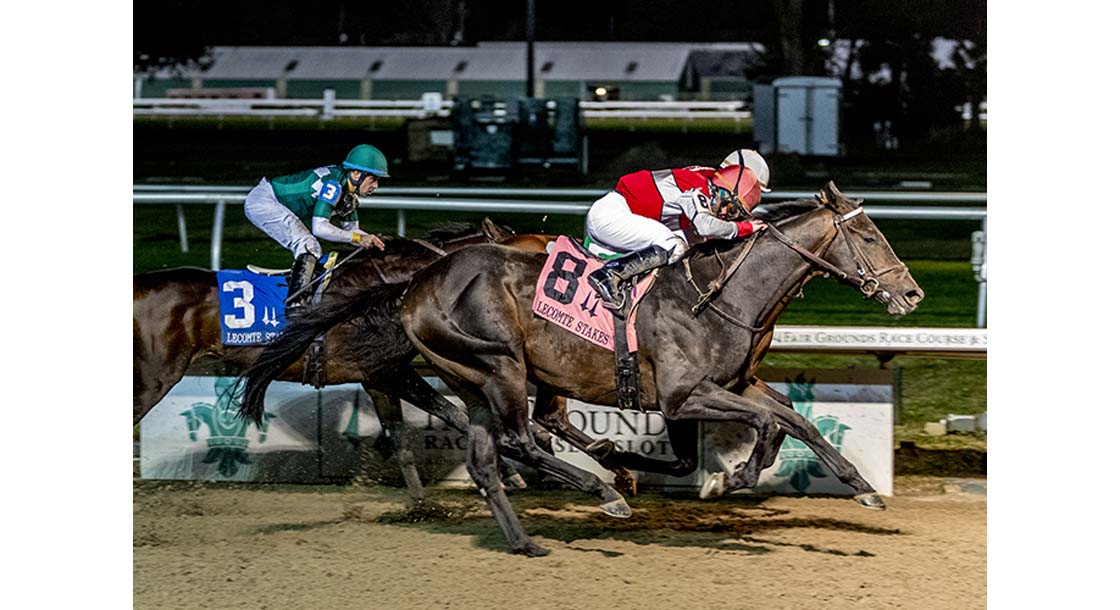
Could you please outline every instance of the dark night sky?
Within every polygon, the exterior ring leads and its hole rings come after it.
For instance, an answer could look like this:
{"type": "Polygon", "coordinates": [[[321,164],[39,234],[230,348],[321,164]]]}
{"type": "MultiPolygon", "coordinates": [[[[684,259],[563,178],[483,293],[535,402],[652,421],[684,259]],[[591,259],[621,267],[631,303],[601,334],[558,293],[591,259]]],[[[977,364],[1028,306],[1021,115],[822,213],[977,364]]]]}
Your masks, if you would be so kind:
{"type": "MultiPolygon", "coordinates": [[[[366,2],[327,0],[313,3],[283,4],[253,0],[169,0],[161,3],[145,2],[134,4],[134,53],[161,56],[197,55],[207,45],[338,45],[342,33],[349,45],[449,45],[461,29],[463,45],[482,40],[523,40],[525,35],[525,0],[422,0],[366,2]]],[[[549,40],[761,42],[772,46],[778,38],[777,11],[799,0],[701,0],[686,2],[672,0],[536,0],[537,40],[549,40]]],[[[984,36],[986,3],[966,0],[933,3],[911,0],[833,0],[833,23],[838,37],[862,37],[918,31],[931,36],[975,39],[984,36]]],[[[802,33],[814,40],[828,31],[828,0],[804,0],[802,33]]]]}

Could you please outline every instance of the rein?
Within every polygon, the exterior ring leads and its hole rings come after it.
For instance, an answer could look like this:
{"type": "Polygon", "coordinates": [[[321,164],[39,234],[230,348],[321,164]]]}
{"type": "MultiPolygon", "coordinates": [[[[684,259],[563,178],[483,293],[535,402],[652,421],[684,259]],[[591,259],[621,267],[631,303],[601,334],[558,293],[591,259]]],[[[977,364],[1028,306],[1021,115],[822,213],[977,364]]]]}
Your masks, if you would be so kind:
{"type": "MultiPolygon", "coordinates": [[[[413,241],[434,252],[441,257],[446,256],[448,252],[423,239],[414,239],[413,241]]],[[[474,236],[474,235],[463,238],[458,239],[466,239],[474,236]]],[[[456,240],[450,240],[445,243],[449,243],[456,240]]]]}
{"type": "MultiPolygon", "coordinates": [[[[356,249],[331,268],[326,270],[307,285],[294,294],[288,296],[284,303],[288,303],[315,286],[334,271],[355,257],[363,249],[356,249]]],[[[417,238],[412,240],[441,257],[447,256],[448,252],[426,240],[417,238]]],[[[454,238],[444,241],[445,245],[485,236],[485,233],[479,232],[468,235],[454,238]]],[[[373,267],[383,283],[389,283],[387,277],[374,261],[373,267]]]]}
{"type": "Polygon", "coordinates": [[[692,308],[693,316],[697,315],[705,306],[709,306],[712,310],[729,322],[753,332],[759,332],[759,328],[743,323],[720,309],[715,304],[710,302],[719,292],[734,273],[738,270],[758,240],[753,235],[751,240],[733,261],[731,265],[722,269],[720,275],[709,283],[707,292],[702,291],[695,282],[689,259],[684,259],[684,264],[687,280],[697,292],[699,297],[696,304],[692,308]]]}
{"type": "MultiPolygon", "coordinates": [[[[773,225],[769,225],[763,230],[768,230],[782,243],[817,267],[860,290],[866,298],[870,298],[881,292],[889,299],[890,293],[880,288],[879,276],[899,268],[898,265],[876,272],[861,249],[856,246],[844,226],[846,221],[865,212],[864,208],[859,207],[843,215],[834,212],[833,224],[837,230],[825,243],[822,251],[827,249],[838,235],[842,235],[849,250],[856,262],[856,276],[852,276],[815,253],[795,242],[779,230],[773,225]]],[[[743,322],[718,308],[712,301],[742,264],[758,240],[753,238],[734,260],[730,266],[723,269],[717,278],[708,283],[708,291],[702,291],[694,280],[689,258],[684,259],[687,280],[697,292],[699,298],[691,310],[695,317],[706,305],[721,317],[737,326],[753,332],[760,332],[764,329],[743,322]]]]}

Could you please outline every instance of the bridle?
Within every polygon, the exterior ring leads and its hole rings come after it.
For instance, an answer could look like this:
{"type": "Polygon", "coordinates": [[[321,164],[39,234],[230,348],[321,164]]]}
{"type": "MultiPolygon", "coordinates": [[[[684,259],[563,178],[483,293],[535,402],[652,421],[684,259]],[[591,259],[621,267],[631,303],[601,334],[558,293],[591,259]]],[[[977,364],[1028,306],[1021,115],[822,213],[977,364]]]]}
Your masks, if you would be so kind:
{"type": "MultiPolygon", "coordinates": [[[[818,254],[798,244],[773,225],[768,225],[762,230],[773,234],[776,239],[807,260],[810,264],[848,284],[855,286],[867,298],[875,298],[884,302],[890,299],[890,293],[882,288],[879,278],[893,271],[907,268],[901,263],[876,271],[865,253],[853,240],[845,223],[855,217],[866,212],[862,206],[844,214],[833,211],[833,226],[837,229],[819,248],[820,253],[826,251],[838,236],[842,236],[856,265],[855,277],[844,271],[818,254]]],[[[702,291],[694,280],[689,258],[684,259],[687,280],[698,293],[698,300],[691,309],[694,316],[707,306],[723,318],[736,325],[753,332],[760,332],[762,328],[742,322],[717,307],[712,301],[742,264],[761,236],[761,231],[740,252],[729,266],[722,269],[719,277],[708,283],[708,291],[702,291]]]]}
{"type": "Polygon", "coordinates": [[[775,237],[825,272],[835,276],[840,280],[857,288],[867,298],[879,298],[878,294],[882,294],[882,299],[889,299],[892,295],[881,287],[880,278],[894,271],[907,268],[901,263],[877,271],[865,253],[852,238],[845,222],[866,212],[862,206],[842,215],[833,211],[833,223],[837,230],[821,249],[822,253],[828,248],[838,235],[842,236],[856,267],[856,275],[852,276],[838,267],[796,243],[779,231],[774,230],[775,237]]]}

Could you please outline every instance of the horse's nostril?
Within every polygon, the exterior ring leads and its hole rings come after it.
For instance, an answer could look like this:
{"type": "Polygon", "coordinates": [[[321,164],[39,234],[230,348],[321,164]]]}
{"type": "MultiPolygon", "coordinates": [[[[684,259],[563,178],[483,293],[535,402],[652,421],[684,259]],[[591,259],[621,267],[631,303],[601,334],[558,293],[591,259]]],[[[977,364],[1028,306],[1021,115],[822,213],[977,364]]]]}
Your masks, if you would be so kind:
{"type": "Polygon", "coordinates": [[[912,290],[905,293],[905,296],[908,301],[920,301],[925,295],[919,290],[912,290]]]}

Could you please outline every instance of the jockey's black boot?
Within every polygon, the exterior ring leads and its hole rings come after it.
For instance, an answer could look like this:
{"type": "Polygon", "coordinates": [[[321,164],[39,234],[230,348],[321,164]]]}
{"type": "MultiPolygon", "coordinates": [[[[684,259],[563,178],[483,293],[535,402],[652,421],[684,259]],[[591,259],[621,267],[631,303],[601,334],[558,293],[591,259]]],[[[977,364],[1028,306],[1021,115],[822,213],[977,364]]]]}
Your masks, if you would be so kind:
{"type": "Polygon", "coordinates": [[[668,263],[669,259],[669,251],[657,246],[650,246],[605,263],[603,267],[591,273],[588,277],[588,281],[600,295],[604,306],[617,313],[624,308],[628,291],[624,287],[628,280],[642,273],[655,269],[668,263]]]}
{"type": "MultiPolygon", "coordinates": [[[[314,254],[303,252],[296,257],[289,275],[289,285],[288,294],[289,298],[308,285],[313,281],[317,258],[314,254]]],[[[313,295],[313,290],[307,290],[293,300],[287,303],[287,311],[300,306],[308,300],[313,295]]]]}

